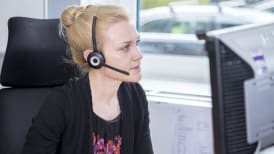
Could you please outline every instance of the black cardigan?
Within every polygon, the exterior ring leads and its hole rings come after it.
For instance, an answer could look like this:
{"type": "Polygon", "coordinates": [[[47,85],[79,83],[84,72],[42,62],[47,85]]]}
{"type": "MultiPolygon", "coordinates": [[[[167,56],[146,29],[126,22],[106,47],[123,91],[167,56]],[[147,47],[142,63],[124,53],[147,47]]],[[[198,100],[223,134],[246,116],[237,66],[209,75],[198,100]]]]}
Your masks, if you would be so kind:
{"type": "MultiPolygon", "coordinates": [[[[89,106],[92,102],[88,76],[86,74],[84,77],[71,80],[61,88],[58,88],[51,93],[38,114],[33,120],[33,124],[29,130],[23,150],[23,154],[93,154],[92,138],[89,131],[92,127],[89,121],[89,106]]],[[[153,154],[149,126],[149,118],[148,105],[144,91],[138,83],[122,83],[119,88],[118,93],[118,97],[120,104],[122,120],[121,131],[122,141],[121,154],[153,154]]]]}

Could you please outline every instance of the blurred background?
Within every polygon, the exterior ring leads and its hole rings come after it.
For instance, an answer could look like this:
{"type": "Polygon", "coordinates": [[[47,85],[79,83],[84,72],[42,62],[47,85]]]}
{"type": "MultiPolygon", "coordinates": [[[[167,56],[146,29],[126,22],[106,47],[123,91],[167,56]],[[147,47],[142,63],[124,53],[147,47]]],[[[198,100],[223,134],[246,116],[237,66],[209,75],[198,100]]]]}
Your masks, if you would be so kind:
{"type": "Polygon", "coordinates": [[[212,126],[211,111],[211,96],[208,54],[204,46],[205,42],[204,39],[206,32],[244,25],[270,22],[274,22],[274,0],[226,0],[222,1],[214,0],[128,0],[68,0],[64,1],[60,0],[0,0],[0,70],[5,52],[8,35],[7,22],[10,17],[15,16],[23,16],[46,19],[49,18],[59,18],[61,11],[65,6],[75,4],[79,5],[94,4],[117,4],[127,8],[141,36],[141,41],[139,46],[144,55],[142,63],[142,68],[143,78],[141,82],[146,92],[148,97],[151,116],[151,130],[154,149],[156,154],[167,154],[171,153],[184,154],[213,154],[213,148],[212,126]],[[182,125],[190,127],[178,127],[182,125]]]}

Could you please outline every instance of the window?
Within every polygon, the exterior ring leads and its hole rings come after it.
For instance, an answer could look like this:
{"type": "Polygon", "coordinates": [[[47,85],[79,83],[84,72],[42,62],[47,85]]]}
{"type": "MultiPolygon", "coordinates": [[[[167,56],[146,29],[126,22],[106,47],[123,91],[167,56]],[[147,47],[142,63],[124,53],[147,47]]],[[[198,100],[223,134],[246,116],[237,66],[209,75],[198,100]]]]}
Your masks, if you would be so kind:
{"type": "Polygon", "coordinates": [[[165,32],[169,32],[168,28],[171,21],[171,19],[161,19],[159,20],[155,20],[147,23],[142,26],[141,29],[144,32],[159,32],[157,33],[165,32]]]}

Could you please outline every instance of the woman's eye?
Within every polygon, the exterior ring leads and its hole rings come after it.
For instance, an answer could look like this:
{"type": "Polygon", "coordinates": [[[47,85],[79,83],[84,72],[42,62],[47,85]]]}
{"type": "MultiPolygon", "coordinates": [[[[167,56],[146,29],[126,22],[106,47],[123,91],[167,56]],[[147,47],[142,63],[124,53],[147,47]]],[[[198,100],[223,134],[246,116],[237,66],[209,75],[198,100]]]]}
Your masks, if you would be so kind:
{"type": "Polygon", "coordinates": [[[127,45],[121,48],[123,49],[120,50],[124,51],[128,51],[130,46],[128,45],[127,45]]]}

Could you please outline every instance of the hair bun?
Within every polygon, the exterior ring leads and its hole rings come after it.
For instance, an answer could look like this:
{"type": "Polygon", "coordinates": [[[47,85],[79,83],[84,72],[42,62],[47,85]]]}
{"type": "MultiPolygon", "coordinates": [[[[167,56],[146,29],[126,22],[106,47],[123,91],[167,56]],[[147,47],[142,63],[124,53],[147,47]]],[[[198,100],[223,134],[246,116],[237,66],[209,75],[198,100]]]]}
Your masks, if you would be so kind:
{"type": "Polygon", "coordinates": [[[64,27],[65,26],[67,28],[71,26],[75,21],[77,18],[81,13],[83,9],[83,7],[75,6],[71,6],[69,7],[68,7],[62,12],[61,17],[61,21],[64,27]]]}

